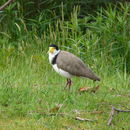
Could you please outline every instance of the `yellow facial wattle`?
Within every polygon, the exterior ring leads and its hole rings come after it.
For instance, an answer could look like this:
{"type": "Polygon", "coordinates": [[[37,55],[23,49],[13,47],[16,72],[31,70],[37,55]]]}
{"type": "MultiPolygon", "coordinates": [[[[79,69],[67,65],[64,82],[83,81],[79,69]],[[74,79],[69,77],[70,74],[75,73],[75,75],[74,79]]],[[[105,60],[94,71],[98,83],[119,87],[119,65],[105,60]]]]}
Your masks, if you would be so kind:
{"type": "Polygon", "coordinates": [[[49,47],[49,49],[48,53],[53,53],[55,49],[54,47],[49,47]]]}

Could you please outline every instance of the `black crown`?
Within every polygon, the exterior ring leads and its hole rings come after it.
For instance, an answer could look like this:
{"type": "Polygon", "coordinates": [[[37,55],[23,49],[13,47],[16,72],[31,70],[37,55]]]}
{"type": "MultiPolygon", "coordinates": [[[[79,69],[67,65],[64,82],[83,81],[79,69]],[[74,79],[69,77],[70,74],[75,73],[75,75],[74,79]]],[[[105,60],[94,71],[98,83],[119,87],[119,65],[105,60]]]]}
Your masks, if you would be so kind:
{"type": "Polygon", "coordinates": [[[59,50],[58,46],[54,44],[52,44],[48,47],[53,47],[57,49],[55,50],[59,50]]]}

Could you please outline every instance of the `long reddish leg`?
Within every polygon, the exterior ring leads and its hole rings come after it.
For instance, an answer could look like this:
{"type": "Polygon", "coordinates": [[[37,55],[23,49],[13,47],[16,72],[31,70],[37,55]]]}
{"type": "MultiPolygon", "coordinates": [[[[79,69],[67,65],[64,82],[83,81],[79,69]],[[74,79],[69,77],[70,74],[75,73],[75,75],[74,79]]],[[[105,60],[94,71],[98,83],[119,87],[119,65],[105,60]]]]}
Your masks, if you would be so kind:
{"type": "Polygon", "coordinates": [[[68,87],[69,87],[69,91],[70,89],[71,84],[72,85],[71,79],[67,78],[67,81],[65,86],[64,89],[68,87]]]}
{"type": "Polygon", "coordinates": [[[66,89],[69,83],[68,84],[69,79],[67,78],[66,84],[64,88],[65,89],[66,89]]]}
{"type": "Polygon", "coordinates": [[[68,80],[68,85],[70,91],[70,85],[71,87],[72,83],[71,79],[68,80]]]}

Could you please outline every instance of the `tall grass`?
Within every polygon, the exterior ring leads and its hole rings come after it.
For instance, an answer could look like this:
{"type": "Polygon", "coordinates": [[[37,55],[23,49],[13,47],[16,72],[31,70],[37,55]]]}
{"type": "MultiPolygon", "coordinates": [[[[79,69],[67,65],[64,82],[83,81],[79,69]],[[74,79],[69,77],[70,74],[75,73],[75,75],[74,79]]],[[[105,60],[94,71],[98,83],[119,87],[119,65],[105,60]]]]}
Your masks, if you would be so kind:
{"type": "Polygon", "coordinates": [[[63,2],[61,5],[60,11],[62,16],[58,18],[54,11],[48,10],[51,14],[51,17],[46,17],[47,13],[43,11],[37,16],[33,19],[24,17],[20,10],[18,11],[12,10],[13,5],[19,7],[19,3],[15,2],[15,3],[6,9],[5,11],[1,12],[1,19],[0,17],[1,23],[1,39],[6,39],[9,43],[18,48],[22,45],[22,48],[30,47],[34,48],[38,47],[41,50],[46,50],[46,48],[49,44],[54,43],[60,45],[64,49],[68,49],[74,53],[78,53],[79,57],[87,57],[85,60],[89,58],[95,60],[95,58],[102,57],[104,62],[111,64],[111,63],[118,68],[122,70],[126,69],[129,73],[129,49],[128,45],[130,40],[129,33],[129,23],[130,19],[129,15],[130,5],[128,2],[123,4],[119,2],[117,6],[110,5],[105,9],[101,8],[93,15],[89,15],[82,17],[84,18],[79,18],[81,9],[80,6],[75,6],[70,14],[70,16],[67,20],[64,11],[65,10],[63,2]],[[113,62],[114,59],[119,59],[115,62],[113,62]]]}
{"type": "MultiPolygon", "coordinates": [[[[25,19],[21,13],[19,17],[18,14],[14,9],[14,13],[10,8],[10,12],[7,17],[11,20],[6,19],[8,23],[4,24],[3,18],[1,17],[1,38],[4,39],[14,46],[18,48],[22,45],[22,48],[27,48],[24,46],[32,46],[32,48],[36,48],[36,46],[41,50],[46,50],[46,46],[52,43],[58,44],[64,49],[68,49],[73,52],[76,53],[81,57],[87,56],[86,60],[87,58],[94,59],[97,57],[102,57],[104,62],[106,62],[109,64],[113,63],[114,65],[123,70],[126,69],[129,73],[129,49],[128,45],[130,40],[129,33],[129,23],[130,19],[129,14],[130,4],[125,4],[119,3],[117,7],[110,4],[106,9],[100,8],[96,13],[94,17],[92,14],[79,19],[81,7],[79,6],[74,7],[72,11],[68,20],[67,21],[65,17],[64,6],[62,2],[60,11],[62,16],[58,18],[53,11],[54,16],[51,19],[45,18],[46,13],[42,12],[34,19],[29,18],[25,19]],[[118,59],[116,63],[112,62],[113,59],[118,59]]],[[[2,16],[6,18],[6,12],[4,12],[2,16]]]]}

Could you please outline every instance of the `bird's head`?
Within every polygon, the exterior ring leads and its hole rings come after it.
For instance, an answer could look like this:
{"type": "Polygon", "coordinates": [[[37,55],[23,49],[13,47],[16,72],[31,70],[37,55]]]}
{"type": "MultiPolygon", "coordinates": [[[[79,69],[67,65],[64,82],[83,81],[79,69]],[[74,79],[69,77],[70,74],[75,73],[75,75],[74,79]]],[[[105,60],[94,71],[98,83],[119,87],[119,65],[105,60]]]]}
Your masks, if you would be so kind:
{"type": "Polygon", "coordinates": [[[55,54],[60,51],[59,50],[59,49],[57,45],[53,44],[52,43],[49,47],[48,55],[49,54],[55,54]]]}

